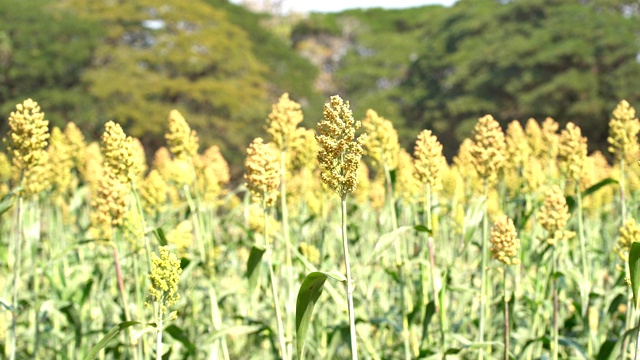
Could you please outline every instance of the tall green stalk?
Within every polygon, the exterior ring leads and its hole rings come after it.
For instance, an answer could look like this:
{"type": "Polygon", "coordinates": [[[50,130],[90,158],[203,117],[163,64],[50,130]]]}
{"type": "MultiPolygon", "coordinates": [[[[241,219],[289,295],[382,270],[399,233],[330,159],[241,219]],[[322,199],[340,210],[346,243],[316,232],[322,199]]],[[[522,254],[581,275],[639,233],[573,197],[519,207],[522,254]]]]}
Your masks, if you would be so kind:
{"type": "Polygon", "coordinates": [[[589,302],[590,285],[588,264],[585,234],[584,233],[584,226],[582,204],[582,197],[579,184],[577,182],[575,187],[577,202],[578,230],[578,234],[580,243],[581,259],[583,276],[582,295],[582,316],[584,320],[586,318],[589,302]]]}
{"type": "Polygon", "coordinates": [[[510,335],[509,312],[509,304],[507,288],[507,275],[508,267],[504,265],[503,270],[503,293],[504,315],[504,360],[509,360],[509,346],[510,335]]]}
{"type": "Polygon", "coordinates": [[[276,319],[278,330],[278,336],[282,359],[287,359],[287,348],[285,338],[283,322],[279,304],[277,287],[276,278],[273,271],[272,254],[269,243],[268,236],[267,206],[264,196],[262,201],[263,213],[263,220],[264,244],[267,251],[267,263],[269,270],[273,302],[276,315],[276,319]]]}
{"type": "Polygon", "coordinates": [[[556,273],[557,269],[557,263],[556,248],[554,244],[552,251],[552,271],[551,271],[553,291],[553,337],[552,356],[553,360],[558,360],[559,347],[558,320],[559,316],[558,311],[558,289],[556,273]]]}
{"type": "MultiPolygon", "coordinates": [[[[479,341],[480,343],[484,342],[485,328],[485,318],[489,316],[488,312],[487,289],[487,263],[488,241],[489,232],[488,219],[488,183],[486,179],[484,179],[483,187],[484,201],[484,212],[482,222],[482,235],[481,258],[481,285],[480,308],[479,331],[479,341]]],[[[484,360],[484,346],[479,347],[478,360],[484,360]]]]}
{"type": "Polygon", "coordinates": [[[353,300],[353,293],[355,286],[351,277],[350,259],[348,250],[347,227],[347,218],[346,195],[341,197],[341,206],[342,238],[347,281],[346,290],[347,300],[349,319],[352,360],[358,360],[355,318],[353,300]]]}
{"type": "Polygon", "coordinates": [[[18,298],[20,274],[20,265],[22,260],[21,255],[23,228],[23,199],[21,195],[18,198],[16,227],[14,235],[15,240],[14,247],[13,285],[12,308],[12,318],[9,338],[10,336],[10,343],[9,360],[15,360],[17,340],[16,328],[18,312],[18,298]]]}
{"type": "MultiPolygon", "coordinates": [[[[288,290],[288,296],[285,308],[287,313],[286,320],[286,338],[292,340],[293,338],[293,331],[294,327],[293,323],[295,302],[295,297],[292,260],[291,255],[291,245],[290,241],[288,215],[286,181],[286,150],[281,152],[281,179],[280,183],[281,189],[281,200],[282,222],[283,237],[285,244],[285,257],[286,271],[288,290]]],[[[293,350],[292,344],[291,340],[288,344],[287,353],[292,355],[293,350]]]]}

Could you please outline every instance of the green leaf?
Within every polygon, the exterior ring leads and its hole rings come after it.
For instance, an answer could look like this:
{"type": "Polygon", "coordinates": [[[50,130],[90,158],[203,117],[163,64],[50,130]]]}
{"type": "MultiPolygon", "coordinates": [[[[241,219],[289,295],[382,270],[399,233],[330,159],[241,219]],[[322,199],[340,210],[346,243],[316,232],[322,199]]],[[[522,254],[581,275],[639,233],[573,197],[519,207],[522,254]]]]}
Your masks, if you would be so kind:
{"type": "Polygon", "coordinates": [[[637,308],[640,303],[638,296],[638,290],[640,286],[640,242],[633,242],[630,248],[628,261],[629,263],[630,277],[631,285],[634,301],[634,306],[637,308]]]}
{"type": "Polygon", "coordinates": [[[607,339],[601,345],[597,355],[596,360],[607,360],[612,359],[615,351],[618,347],[619,346],[616,346],[618,342],[616,340],[608,339],[607,339]]]}
{"type": "Polygon", "coordinates": [[[255,290],[259,276],[260,270],[260,265],[262,257],[266,250],[253,245],[251,249],[249,257],[247,263],[247,269],[246,276],[249,281],[249,290],[252,294],[254,290],[255,290]]]}
{"type": "Polygon", "coordinates": [[[432,234],[432,230],[427,227],[426,225],[421,224],[419,225],[414,226],[414,230],[418,231],[419,232],[426,232],[431,235],[432,234]]]}
{"type": "Polygon", "coordinates": [[[114,326],[108,333],[104,335],[102,339],[92,348],[84,359],[89,360],[94,359],[100,351],[107,346],[110,341],[114,338],[123,330],[132,326],[137,325],[142,323],[135,321],[126,321],[121,323],[114,326]]]}
{"type": "Polygon", "coordinates": [[[303,353],[306,336],[315,304],[322,292],[324,284],[328,277],[342,282],[346,282],[346,278],[342,274],[335,272],[328,273],[326,272],[312,272],[306,276],[301,286],[297,297],[296,310],[296,341],[298,358],[303,359],[303,353]]]}
{"type": "Polygon", "coordinates": [[[163,331],[171,335],[174,339],[178,341],[187,348],[189,355],[196,355],[196,348],[194,344],[190,341],[185,331],[173,324],[163,329],[163,331]]]}
{"type": "Polygon", "coordinates": [[[467,210],[464,221],[464,241],[465,245],[470,241],[473,235],[481,222],[484,215],[484,209],[485,197],[483,196],[474,202],[467,210]]]}
{"type": "Polygon", "coordinates": [[[378,259],[391,244],[400,239],[401,235],[411,230],[416,229],[412,226],[403,226],[391,232],[385,234],[380,237],[377,242],[370,257],[370,261],[374,261],[378,259]]]}
{"type": "Polygon", "coordinates": [[[159,227],[152,231],[155,236],[159,242],[160,244],[160,246],[166,246],[168,243],[166,237],[162,228],[159,227]]]}
{"type": "Polygon", "coordinates": [[[4,198],[0,203],[0,215],[4,214],[7,211],[12,207],[15,201],[15,198],[11,195],[13,194],[10,194],[4,198]]]}

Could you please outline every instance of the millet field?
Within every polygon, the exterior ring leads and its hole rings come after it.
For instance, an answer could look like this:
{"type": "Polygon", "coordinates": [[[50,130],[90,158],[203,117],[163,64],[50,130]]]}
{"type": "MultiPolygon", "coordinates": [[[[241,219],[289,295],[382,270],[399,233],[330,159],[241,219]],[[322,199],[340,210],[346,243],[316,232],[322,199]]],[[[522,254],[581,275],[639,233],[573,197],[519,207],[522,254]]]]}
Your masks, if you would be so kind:
{"type": "Polygon", "coordinates": [[[452,161],[446,161],[438,138],[428,129],[415,129],[415,145],[410,153],[400,147],[393,123],[371,109],[363,119],[354,119],[349,102],[333,95],[320,114],[303,114],[301,106],[284,93],[257,127],[264,135],[247,144],[243,178],[232,182],[226,156],[218,147],[200,148],[197,133],[178,110],[170,111],[165,127],[165,146],[148,155],[139,140],[128,136],[117,122],[106,122],[101,141],[89,143],[74,123],[52,129],[37,101],[26,99],[6,115],[9,131],[3,136],[6,152],[0,154],[0,357],[11,359],[438,359],[637,359],[640,273],[640,169],[639,122],[634,107],[623,99],[611,113],[609,121],[609,154],[589,151],[580,127],[570,122],[561,128],[555,119],[512,121],[504,130],[490,114],[479,118],[470,138],[463,141],[452,161]],[[304,116],[319,120],[315,129],[300,127],[304,116]]]}

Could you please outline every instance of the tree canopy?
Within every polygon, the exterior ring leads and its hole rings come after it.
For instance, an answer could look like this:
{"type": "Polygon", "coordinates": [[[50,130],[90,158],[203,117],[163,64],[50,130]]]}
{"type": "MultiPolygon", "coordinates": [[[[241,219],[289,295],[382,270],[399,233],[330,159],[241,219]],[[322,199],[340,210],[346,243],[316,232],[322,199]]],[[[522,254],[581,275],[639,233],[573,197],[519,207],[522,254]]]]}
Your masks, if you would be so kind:
{"type": "Polygon", "coordinates": [[[525,0],[502,3],[494,0],[461,0],[442,17],[427,28],[420,43],[421,53],[412,65],[402,85],[406,96],[403,100],[403,113],[409,125],[434,129],[448,144],[469,134],[473,123],[483,114],[491,113],[504,122],[516,119],[553,117],[562,123],[573,121],[582,127],[591,144],[606,144],[607,126],[611,111],[622,98],[632,102],[640,100],[640,73],[637,18],[624,12],[624,5],[614,1],[578,2],[566,0],[525,0]]]}

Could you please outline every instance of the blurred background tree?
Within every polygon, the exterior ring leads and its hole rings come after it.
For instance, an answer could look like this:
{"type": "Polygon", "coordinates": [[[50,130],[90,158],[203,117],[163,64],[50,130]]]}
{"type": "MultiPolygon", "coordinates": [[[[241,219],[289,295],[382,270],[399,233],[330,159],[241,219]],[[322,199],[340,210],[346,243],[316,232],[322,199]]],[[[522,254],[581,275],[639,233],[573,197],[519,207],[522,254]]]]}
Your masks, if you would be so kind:
{"type": "MultiPolygon", "coordinates": [[[[490,112],[503,123],[516,119],[553,117],[561,123],[572,121],[582,126],[592,148],[606,149],[606,129],[612,108],[623,98],[633,104],[640,100],[639,67],[640,4],[631,0],[512,0],[460,0],[453,7],[431,6],[395,10],[371,9],[307,15],[258,13],[225,0],[164,1],[158,0],[114,1],[92,0],[0,0],[0,109],[5,119],[15,104],[30,96],[40,103],[51,121],[58,125],[71,120],[79,123],[89,137],[99,135],[106,120],[121,122],[127,132],[142,139],[150,155],[163,141],[169,109],[178,108],[200,135],[203,146],[218,144],[238,175],[246,147],[255,136],[264,136],[263,124],[271,106],[284,91],[303,106],[306,127],[312,127],[321,116],[323,103],[335,93],[351,101],[356,118],[363,118],[368,107],[394,122],[404,146],[408,148],[419,131],[431,128],[440,139],[449,157],[455,152],[461,138],[468,136],[476,119],[490,112]]],[[[5,120],[0,131],[7,132],[5,120]]]]}

